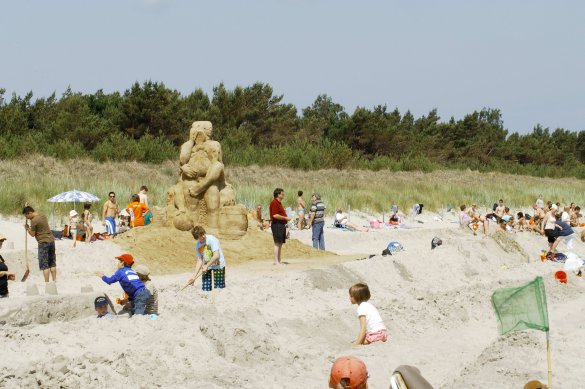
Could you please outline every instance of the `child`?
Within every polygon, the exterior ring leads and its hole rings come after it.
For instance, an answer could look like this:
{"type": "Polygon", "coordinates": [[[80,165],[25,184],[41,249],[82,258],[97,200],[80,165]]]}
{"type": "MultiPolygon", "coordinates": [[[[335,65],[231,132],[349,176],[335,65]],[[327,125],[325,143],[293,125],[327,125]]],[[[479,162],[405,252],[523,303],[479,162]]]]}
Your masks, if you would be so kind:
{"type": "Polygon", "coordinates": [[[107,299],[103,296],[98,296],[94,301],[94,306],[97,313],[97,318],[100,318],[105,317],[111,320],[113,317],[108,311],[108,304],[107,299]]]}
{"type": "Polygon", "coordinates": [[[358,305],[357,312],[360,323],[360,332],[358,338],[354,341],[354,345],[366,345],[378,341],[386,342],[387,338],[387,330],[377,309],[372,304],[367,301],[370,299],[370,292],[368,286],[362,283],[358,283],[349,288],[350,303],[358,305]]]}
{"type": "Polygon", "coordinates": [[[73,240],[73,245],[74,249],[76,247],[77,237],[79,226],[79,219],[78,214],[76,210],[71,210],[69,214],[69,226],[70,224],[69,231],[70,235],[73,240]]]}
{"type": "Polygon", "coordinates": [[[329,381],[329,388],[336,389],[367,389],[368,372],[365,363],[356,357],[350,356],[344,356],[337,359],[332,366],[329,381]]]}
{"type": "Polygon", "coordinates": [[[145,265],[138,265],[135,270],[139,277],[151,294],[151,296],[146,306],[145,314],[150,315],[158,315],[158,293],[157,289],[153,284],[149,276],[150,272],[148,267],[145,265]]]}
{"type": "Polygon", "coordinates": [[[85,203],[84,206],[84,210],[82,215],[83,223],[83,227],[86,235],[85,236],[86,243],[90,243],[92,239],[93,235],[93,227],[91,223],[92,217],[90,209],[91,209],[91,204],[89,203],[85,203]]]}
{"type": "Polygon", "coordinates": [[[144,315],[145,313],[146,305],[151,296],[150,293],[134,270],[131,268],[134,262],[133,257],[129,254],[124,254],[119,256],[115,257],[119,261],[117,266],[118,270],[110,277],[106,277],[103,273],[99,272],[96,273],[102,280],[108,284],[119,282],[121,287],[128,296],[132,306],[131,314],[144,315]]]}
{"type": "Polygon", "coordinates": [[[526,226],[525,216],[523,212],[518,212],[517,215],[517,226],[519,231],[523,231],[526,226]]]}
{"type": "Polygon", "coordinates": [[[196,247],[197,263],[194,276],[188,282],[188,284],[193,284],[198,275],[200,269],[202,272],[202,291],[212,291],[212,271],[214,280],[214,288],[225,288],[225,261],[219,241],[216,237],[207,234],[202,226],[195,226],[191,231],[193,236],[197,241],[196,247]]]}

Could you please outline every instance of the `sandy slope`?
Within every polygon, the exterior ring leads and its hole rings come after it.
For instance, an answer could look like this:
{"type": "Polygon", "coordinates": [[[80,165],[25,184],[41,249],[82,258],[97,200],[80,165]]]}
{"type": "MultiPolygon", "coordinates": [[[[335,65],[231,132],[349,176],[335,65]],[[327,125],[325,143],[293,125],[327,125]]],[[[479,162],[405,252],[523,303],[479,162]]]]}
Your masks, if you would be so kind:
{"type": "MultiPolygon", "coordinates": [[[[248,258],[255,245],[242,244],[246,259],[238,259],[237,250],[229,253],[238,264],[228,268],[227,287],[213,296],[199,292],[199,285],[178,294],[177,289],[188,277],[188,273],[159,275],[172,269],[168,263],[152,276],[160,291],[161,316],[155,322],[146,318],[98,320],[92,317],[92,300],[101,291],[115,297],[121,293],[118,285],[108,286],[92,275],[95,270],[112,271],[115,263],[111,258],[123,250],[111,241],[70,248],[70,242],[58,242],[59,296],[24,297],[25,284],[11,283],[11,298],[0,301],[0,319],[3,336],[3,355],[0,361],[0,383],[9,388],[42,386],[47,387],[159,387],[326,388],[330,363],[338,356],[351,353],[363,359],[369,368],[371,388],[387,388],[390,372],[399,364],[415,364],[436,388],[506,388],[517,388],[531,378],[546,379],[545,333],[521,332],[500,337],[489,299],[495,288],[521,284],[539,275],[544,276],[549,302],[555,383],[557,388],[580,388],[584,369],[580,362],[585,353],[582,318],[585,311],[585,281],[572,276],[566,286],[553,281],[554,263],[541,263],[537,256],[546,239],[527,233],[474,236],[459,230],[452,215],[440,223],[427,214],[419,216],[421,223],[411,220],[406,223],[416,228],[355,233],[326,228],[327,249],[346,256],[290,257],[294,245],[290,246],[288,265],[276,269],[265,254],[253,260],[248,258]],[[347,287],[360,280],[370,284],[373,304],[379,308],[391,333],[389,342],[356,348],[349,345],[359,329],[354,307],[348,301],[347,287]],[[390,257],[355,260],[370,254],[379,254],[389,241],[399,240],[407,250],[390,257]],[[444,245],[432,251],[429,244],[434,235],[443,238],[444,245]],[[81,286],[92,285],[95,293],[80,294],[81,286]]],[[[12,270],[21,270],[16,260],[23,255],[21,224],[1,221],[0,232],[15,240],[15,250],[2,250],[12,270]]],[[[292,236],[309,243],[310,231],[292,231],[292,236]]],[[[270,241],[260,237],[260,253],[270,252],[270,241]]],[[[30,281],[42,287],[39,271],[33,271],[30,281]]],[[[176,243],[178,251],[192,249],[185,243],[176,243]]],[[[34,264],[36,244],[28,241],[34,264]]],[[[585,248],[579,242],[575,251],[584,256],[585,248]]],[[[354,216],[355,223],[365,222],[354,216]]],[[[189,268],[182,262],[178,268],[189,268]]]]}

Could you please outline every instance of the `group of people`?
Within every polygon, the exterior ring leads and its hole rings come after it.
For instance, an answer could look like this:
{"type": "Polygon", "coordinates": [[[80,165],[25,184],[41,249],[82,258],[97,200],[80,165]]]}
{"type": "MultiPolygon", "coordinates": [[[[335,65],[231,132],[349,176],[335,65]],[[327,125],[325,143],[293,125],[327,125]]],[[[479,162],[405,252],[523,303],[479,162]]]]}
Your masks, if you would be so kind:
{"type": "MultiPolygon", "coordinates": [[[[255,209],[250,213],[251,218],[257,222],[259,227],[263,230],[270,228],[273,236],[274,244],[274,264],[279,265],[283,263],[281,259],[282,247],[285,243],[288,236],[287,227],[291,227],[299,229],[312,229],[312,244],[315,249],[325,250],[325,216],[326,206],[322,199],[321,194],[316,192],[311,195],[311,203],[309,207],[305,204],[303,197],[303,191],[298,191],[296,203],[297,204],[296,215],[287,214],[283,204],[284,192],[283,188],[276,188],[273,193],[273,199],[269,206],[269,219],[264,219],[262,213],[262,204],[257,204],[255,209]]],[[[350,222],[347,214],[341,208],[337,208],[335,213],[334,224],[335,227],[344,228],[355,231],[367,232],[367,229],[363,229],[350,222]]]]}
{"type": "MultiPolygon", "coordinates": [[[[495,223],[500,231],[532,231],[546,236],[549,244],[548,251],[553,253],[563,237],[567,238],[567,248],[572,249],[572,240],[575,234],[573,227],[582,226],[580,207],[573,202],[568,206],[563,207],[560,202],[554,203],[550,201],[545,203],[540,194],[537,200],[532,204],[533,214],[518,212],[514,215],[501,199],[492,207],[492,212],[482,215],[474,202],[469,210],[465,204],[460,205],[459,222],[462,227],[467,227],[476,235],[480,225],[485,235],[489,234],[489,222],[495,223]]],[[[585,240],[584,235],[581,240],[585,240]]]]}

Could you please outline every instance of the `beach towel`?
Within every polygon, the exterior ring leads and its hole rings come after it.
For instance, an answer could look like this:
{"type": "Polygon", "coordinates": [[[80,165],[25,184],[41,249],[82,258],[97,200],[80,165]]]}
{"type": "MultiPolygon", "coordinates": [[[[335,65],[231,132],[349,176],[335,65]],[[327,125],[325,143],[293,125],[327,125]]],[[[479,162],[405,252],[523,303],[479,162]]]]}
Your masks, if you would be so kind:
{"type": "Polygon", "coordinates": [[[115,219],[111,217],[107,217],[105,218],[106,228],[106,233],[109,235],[115,235],[116,233],[116,226],[115,219]]]}
{"type": "Polygon", "coordinates": [[[563,263],[566,261],[567,257],[565,254],[561,253],[548,252],[546,255],[546,259],[554,262],[563,263]]]}

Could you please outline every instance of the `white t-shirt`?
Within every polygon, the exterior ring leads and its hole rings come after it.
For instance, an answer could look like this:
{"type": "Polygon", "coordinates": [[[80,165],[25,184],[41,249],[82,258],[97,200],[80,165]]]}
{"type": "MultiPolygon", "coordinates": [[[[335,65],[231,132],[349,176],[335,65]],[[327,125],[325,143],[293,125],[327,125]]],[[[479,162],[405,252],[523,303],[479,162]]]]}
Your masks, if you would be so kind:
{"type": "Polygon", "coordinates": [[[214,265],[210,266],[210,269],[220,269],[225,267],[225,261],[223,253],[218,239],[212,235],[206,234],[206,243],[202,244],[197,240],[196,248],[197,256],[202,259],[203,262],[206,263],[212,258],[213,252],[218,251],[219,259],[218,258],[219,265],[214,265]]]}
{"type": "Polygon", "coordinates": [[[357,312],[358,318],[361,316],[365,316],[366,320],[366,333],[371,333],[376,332],[382,330],[387,330],[380,315],[378,311],[371,303],[367,302],[363,302],[358,305],[357,312]]]}

